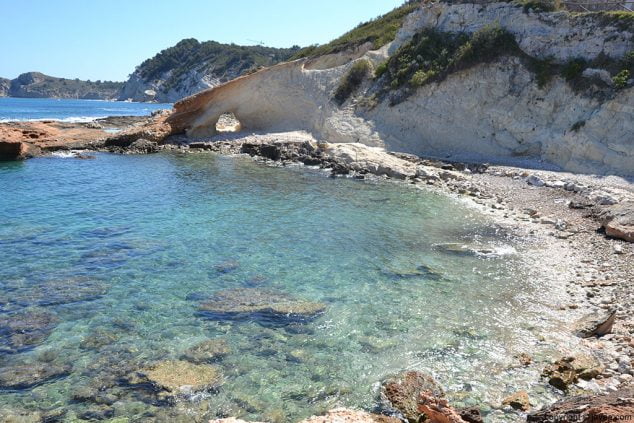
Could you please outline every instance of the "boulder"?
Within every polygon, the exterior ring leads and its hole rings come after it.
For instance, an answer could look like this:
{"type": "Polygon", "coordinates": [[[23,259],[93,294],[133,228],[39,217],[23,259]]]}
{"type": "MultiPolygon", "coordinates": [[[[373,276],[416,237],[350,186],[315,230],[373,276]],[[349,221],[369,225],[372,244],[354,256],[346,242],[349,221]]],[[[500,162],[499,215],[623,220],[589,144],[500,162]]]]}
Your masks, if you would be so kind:
{"type": "Polygon", "coordinates": [[[418,411],[425,417],[419,417],[419,421],[424,421],[432,423],[465,423],[460,414],[454,409],[450,407],[446,399],[438,397],[427,391],[420,394],[418,402],[418,411]]]}
{"type": "Polygon", "coordinates": [[[19,363],[0,368],[0,389],[10,389],[14,390],[31,388],[49,381],[66,376],[71,373],[72,367],[68,365],[58,365],[51,363],[19,363]]]}
{"type": "Polygon", "coordinates": [[[465,408],[458,411],[460,415],[463,420],[469,423],[483,423],[483,419],[479,408],[475,407],[468,407],[470,408],[465,408]]]}
{"type": "Polygon", "coordinates": [[[381,398],[389,407],[396,410],[409,422],[418,422],[421,412],[419,409],[419,401],[423,393],[439,398],[444,398],[444,392],[434,379],[430,376],[418,371],[407,371],[391,377],[383,382],[381,390],[381,398]]]}
{"type": "Polygon", "coordinates": [[[630,242],[634,242],[634,201],[628,201],[613,205],[602,210],[598,216],[602,226],[605,230],[606,235],[612,237],[624,240],[630,242]]]}
{"type": "Polygon", "coordinates": [[[530,401],[527,391],[521,390],[509,396],[502,401],[502,405],[509,406],[514,409],[522,411],[527,411],[531,408],[530,401]]]}
{"type": "Polygon", "coordinates": [[[588,380],[595,378],[605,370],[603,366],[593,357],[581,354],[574,356],[565,357],[548,366],[543,370],[542,375],[548,379],[549,384],[565,392],[570,386],[579,381],[579,379],[588,380]]]}
{"type": "Polygon", "coordinates": [[[132,384],[139,384],[150,383],[158,392],[158,398],[167,399],[203,391],[213,390],[219,387],[222,383],[222,373],[218,367],[206,364],[194,364],[186,361],[174,360],[166,360],[140,369],[128,376],[128,381],[132,384]]]}
{"type": "Polygon", "coordinates": [[[527,421],[533,423],[570,422],[583,423],[617,421],[624,421],[631,420],[634,415],[634,386],[629,386],[618,391],[603,395],[583,395],[566,398],[546,408],[528,415],[527,421]]]}
{"type": "Polygon", "coordinates": [[[616,310],[603,310],[596,313],[591,313],[578,320],[574,325],[574,331],[577,336],[584,338],[588,338],[594,336],[602,336],[611,332],[614,323],[616,319],[616,310]]]}
{"type": "Polygon", "coordinates": [[[200,304],[199,311],[206,317],[217,319],[257,319],[261,321],[275,322],[304,321],[314,318],[324,312],[325,304],[297,299],[285,293],[273,290],[256,288],[236,288],[219,291],[208,299],[200,304]]]}
{"type": "Polygon", "coordinates": [[[149,154],[158,152],[158,142],[148,140],[143,138],[139,138],[133,142],[129,145],[128,150],[133,153],[149,154]]]}
{"type": "Polygon", "coordinates": [[[219,360],[229,353],[230,349],[225,340],[221,339],[212,339],[203,341],[185,351],[183,358],[188,361],[195,363],[210,363],[219,360]]]}

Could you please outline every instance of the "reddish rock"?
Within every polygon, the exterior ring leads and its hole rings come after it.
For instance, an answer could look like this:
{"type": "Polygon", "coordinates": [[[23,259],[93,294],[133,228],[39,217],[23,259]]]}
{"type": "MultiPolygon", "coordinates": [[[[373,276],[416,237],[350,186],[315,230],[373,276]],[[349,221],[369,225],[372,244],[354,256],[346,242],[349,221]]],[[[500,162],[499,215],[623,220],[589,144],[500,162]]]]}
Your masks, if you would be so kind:
{"type": "Polygon", "coordinates": [[[39,155],[41,152],[38,148],[31,144],[19,141],[0,141],[0,160],[20,160],[25,159],[39,155]]]}
{"type": "MultiPolygon", "coordinates": [[[[418,411],[425,416],[423,421],[431,423],[465,423],[460,414],[454,409],[450,407],[446,399],[437,397],[430,392],[424,392],[420,394],[418,402],[418,411]]],[[[418,421],[421,421],[420,417],[418,421]]]]}
{"type": "Polygon", "coordinates": [[[527,421],[535,423],[568,422],[585,423],[619,421],[629,421],[634,419],[634,387],[628,386],[629,387],[604,395],[586,395],[567,398],[556,403],[547,408],[528,415],[527,421]]]}

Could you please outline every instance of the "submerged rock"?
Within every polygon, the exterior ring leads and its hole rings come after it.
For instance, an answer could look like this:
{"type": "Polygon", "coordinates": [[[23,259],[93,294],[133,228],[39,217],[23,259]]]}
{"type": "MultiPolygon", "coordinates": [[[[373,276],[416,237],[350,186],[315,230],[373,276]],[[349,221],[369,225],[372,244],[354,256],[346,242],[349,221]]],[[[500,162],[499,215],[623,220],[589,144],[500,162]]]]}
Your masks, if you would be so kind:
{"type": "Polygon", "coordinates": [[[76,278],[49,280],[39,283],[33,283],[26,286],[20,287],[10,292],[7,299],[7,302],[23,306],[37,305],[38,306],[48,306],[72,303],[97,299],[104,295],[108,289],[106,285],[99,281],[90,278],[76,277],[76,278]]]}
{"type": "Polygon", "coordinates": [[[183,358],[188,361],[195,363],[210,363],[219,360],[229,353],[230,349],[226,341],[222,339],[211,339],[199,343],[185,351],[183,358]]]}
{"type": "Polygon", "coordinates": [[[592,313],[585,316],[577,321],[574,326],[574,330],[578,337],[587,338],[594,336],[602,336],[611,332],[614,323],[616,319],[616,310],[604,310],[597,313],[592,313]]]}
{"type": "Polygon", "coordinates": [[[60,321],[54,313],[41,309],[28,309],[14,313],[5,315],[0,315],[0,352],[4,351],[11,353],[18,352],[28,348],[33,347],[45,341],[60,321]]]}
{"type": "Polygon", "coordinates": [[[242,319],[246,318],[261,319],[272,321],[304,321],[315,317],[324,312],[325,304],[300,300],[278,291],[254,288],[238,288],[219,291],[199,306],[199,310],[207,317],[218,319],[242,319]]]}
{"type": "Polygon", "coordinates": [[[435,397],[444,398],[445,393],[432,377],[421,372],[415,371],[407,371],[389,378],[382,383],[381,396],[383,401],[403,415],[405,419],[412,423],[418,422],[421,414],[418,404],[421,394],[426,392],[435,397]]]}
{"type": "Polygon", "coordinates": [[[222,273],[228,273],[238,269],[240,265],[238,261],[236,260],[228,260],[223,262],[222,262],[215,265],[214,268],[217,272],[222,273]]]}
{"type": "Polygon", "coordinates": [[[585,395],[566,398],[544,409],[528,415],[527,421],[533,423],[568,422],[586,423],[597,422],[622,421],[631,420],[634,415],[634,386],[629,386],[620,390],[604,395],[585,395]]]}
{"type": "Polygon", "coordinates": [[[68,365],[56,365],[52,363],[19,363],[0,368],[0,389],[25,389],[33,387],[52,380],[66,376],[71,373],[72,367],[68,365]]]}
{"type": "Polygon", "coordinates": [[[128,376],[128,381],[132,384],[139,384],[148,383],[158,390],[158,397],[161,399],[167,399],[182,395],[192,394],[197,392],[213,390],[219,387],[222,383],[222,373],[218,367],[206,364],[194,364],[186,361],[176,360],[167,360],[142,368],[128,376]]]}

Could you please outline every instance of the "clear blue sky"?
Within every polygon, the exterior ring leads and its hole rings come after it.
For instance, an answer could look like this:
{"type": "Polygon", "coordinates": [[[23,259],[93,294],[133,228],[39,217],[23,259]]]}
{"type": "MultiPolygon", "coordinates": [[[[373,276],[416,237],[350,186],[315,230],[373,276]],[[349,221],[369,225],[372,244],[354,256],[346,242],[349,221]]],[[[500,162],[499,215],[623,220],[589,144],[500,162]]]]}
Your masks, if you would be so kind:
{"type": "Polygon", "coordinates": [[[185,38],[196,38],[200,41],[215,40],[220,42],[252,45],[261,42],[268,46],[283,47],[327,42],[345,32],[358,24],[384,13],[403,3],[402,0],[108,0],[0,0],[0,38],[2,45],[0,56],[0,77],[15,78],[18,74],[29,71],[39,71],[53,76],[97,80],[125,80],[137,64],[185,38]]]}

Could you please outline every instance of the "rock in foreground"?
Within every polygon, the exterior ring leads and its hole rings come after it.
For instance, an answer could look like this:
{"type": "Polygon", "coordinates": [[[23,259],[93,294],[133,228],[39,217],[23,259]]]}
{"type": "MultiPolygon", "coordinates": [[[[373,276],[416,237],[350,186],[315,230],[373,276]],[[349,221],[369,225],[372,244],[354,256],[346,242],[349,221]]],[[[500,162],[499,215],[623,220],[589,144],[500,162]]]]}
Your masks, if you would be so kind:
{"type": "Polygon", "coordinates": [[[419,401],[421,394],[425,393],[429,396],[440,398],[444,398],[445,393],[432,377],[421,372],[415,371],[407,371],[386,379],[382,385],[381,395],[384,402],[397,411],[409,422],[418,422],[421,414],[419,410],[419,401]]]}
{"type": "Polygon", "coordinates": [[[305,321],[313,318],[324,312],[325,304],[300,300],[281,292],[272,290],[255,288],[238,288],[219,291],[198,307],[201,313],[207,317],[218,319],[253,319],[276,322],[299,321],[305,321]]]}
{"type": "Polygon", "coordinates": [[[535,423],[558,422],[571,422],[584,423],[597,422],[624,421],[631,420],[634,415],[634,387],[631,386],[606,395],[588,395],[571,397],[560,401],[545,409],[531,414],[527,417],[527,421],[535,423]]]}

